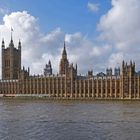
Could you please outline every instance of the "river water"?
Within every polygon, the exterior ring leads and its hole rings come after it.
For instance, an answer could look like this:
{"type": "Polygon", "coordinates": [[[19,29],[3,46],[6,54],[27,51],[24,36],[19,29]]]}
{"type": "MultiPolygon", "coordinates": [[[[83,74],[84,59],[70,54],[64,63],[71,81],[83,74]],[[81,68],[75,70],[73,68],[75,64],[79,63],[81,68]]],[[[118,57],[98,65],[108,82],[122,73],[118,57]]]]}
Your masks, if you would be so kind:
{"type": "Polygon", "coordinates": [[[132,102],[124,101],[126,102],[118,101],[56,101],[34,100],[0,100],[0,140],[140,140],[140,102],[132,102]]]}

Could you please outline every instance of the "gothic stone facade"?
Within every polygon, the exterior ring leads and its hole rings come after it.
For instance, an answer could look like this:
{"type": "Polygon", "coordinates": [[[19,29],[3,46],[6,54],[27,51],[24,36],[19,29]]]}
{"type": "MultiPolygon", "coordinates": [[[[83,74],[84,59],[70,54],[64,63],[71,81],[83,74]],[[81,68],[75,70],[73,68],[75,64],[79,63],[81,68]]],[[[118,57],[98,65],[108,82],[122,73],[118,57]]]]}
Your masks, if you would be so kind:
{"type": "MultiPolygon", "coordinates": [[[[26,71],[25,68],[21,69],[21,43],[19,43],[18,49],[15,48],[12,39],[9,46],[10,47],[5,49],[4,40],[2,43],[2,79],[0,82],[0,97],[7,96],[43,96],[49,98],[54,98],[63,99],[67,98],[78,99],[84,99],[88,98],[93,99],[140,99],[140,74],[135,72],[135,63],[130,60],[130,64],[126,64],[123,60],[121,69],[115,69],[115,74],[112,74],[112,69],[107,69],[107,74],[101,73],[94,75],[92,71],[88,72],[87,76],[82,76],[77,74],[77,64],[74,68],[73,64],[69,64],[67,57],[67,51],[66,53],[65,42],[64,44],[64,48],[62,53],[62,57],[60,61],[59,70],[59,74],[55,75],[52,74],[52,68],[49,74],[39,75],[33,75],[35,76],[30,75],[29,68],[26,71]],[[9,63],[10,60],[10,65],[9,63]]],[[[51,62],[49,60],[49,66],[51,66],[51,62]]]]}
{"type": "Polygon", "coordinates": [[[21,43],[19,40],[18,49],[14,47],[13,39],[11,37],[11,40],[9,46],[10,47],[5,48],[5,44],[3,39],[2,44],[2,51],[1,49],[2,53],[2,79],[5,80],[14,79],[18,79],[20,68],[21,70],[21,43]]]}

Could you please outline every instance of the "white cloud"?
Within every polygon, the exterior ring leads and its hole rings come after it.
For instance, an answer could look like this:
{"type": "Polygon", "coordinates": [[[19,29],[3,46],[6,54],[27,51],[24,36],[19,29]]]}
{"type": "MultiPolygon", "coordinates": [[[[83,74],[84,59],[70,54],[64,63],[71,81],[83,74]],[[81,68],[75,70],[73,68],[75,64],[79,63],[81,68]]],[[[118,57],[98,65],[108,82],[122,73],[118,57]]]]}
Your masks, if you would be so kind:
{"type": "Polygon", "coordinates": [[[102,31],[101,37],[108,40],[113,42],[119,44],[120,47],[118,48],[122,48],[125,47],[125,43],[126,45],[130,45],[136,43],[140,43],[140,27],[139,29],[140,22],[140,18],[139,14],[140,10],[140,1],[138,0],[112,0],[112,7],[108,12],[108,13],[103,16],[102,17],[100,21],[98,29],[102,31]]]}
{"type": "Polygon", "coordinates": [[[99,9],[99,4],[88,2],[87,6],[89,10],[93,12],[97,12],[99,9]]]}
{"type": "Polygon", "coordinates": [[[92,69],[95,71],[93,72],[101,71],[105,69],[105,66],[107,62],[106,60],[108,59],[108,55],[112,49],[112,46],[105,45],[101,45],[97,46],[97,44],[93,43],[95,42],[88,39],[88,38],[84,36],[80,33],[75,33],[73,34],[66,34],[65,38],[66,38],[67,43],[67,47],[68,51],[70,54],[70,61],[76,63],[77,61],[79,68],[80,66],[80,72],[84,73],[88,71],[87,70],[92,69]]]}
{"type": "Polygon", "coordinates": [[[112,55],[110,57],[111,60],[113,57],[113,63],[117,63],[122,57],[122,53],[123,54],[123,58],[127,60],[132,59],[139,63],[140,59],[138,56],[140,53],[140,14],[139,16],[140,10],[140,0],[112,0],[112,7],[106,14],[101,17],[98,27],[98,30],[102,32],[101,33],[99,39],[103,40],[110,43],[114,46],[114,50],[112,55]]]}
{"type": "Polygon", "coordinates": [[[111,48],[112,47],[104,45],[99,47],[92,41],[85,37],[82,33],[78,32],[71,34],[66,33],[66,34],[59,28],[54,29],[54,30],[49,33],[45,34],[42,33],[38,24],[38,20],[33,16],[28,13],[27,11],[22,11],[24,12],[14,12],[8,15],[5,15],[3,19],[3,24],[0,25],[1,37],[0,39],[5,38],[6,45],[8,46],[8,44],[10,40],[10,30],[11,26],[12,26],[14,30],[13,35],[14,41],[16,46],[17,46],[18,40],[20,37],[22,44],[22,64],[26,66],[30,66],[31,70],[31,72],[37,74],[41,74],[45,65],[48,61],[50,59],[51,59],[53,68],[55,73],[57,73],[59,69],[59,63],[61,56],[61,51],[62,53],[64,38],[66,41],[68,56],[70,62],[78,63],[80,73],[84,73],[89,69],[94,69],[94,71],[100,70],[104,68],[101,67],[104,66],[106,62],[105,61],[108,56],[108,52],[110,52],[111,48]]]}
{"type": "Polygon", "coordinates": [[[136,63],[140,61],[139,55],[140,53],[140,30],[139,26],[140,20],[139,16],[140,8],[140,0],[112,0],[112,7],[106,14],[102,16],[98,25],[98,29],[100,30],[100,35],[99,40],[100,38],[101,43],[96,43],[92,40],[88,38],[80,32],[71,33],[64,33],[59,27],[53,30],[48,33],[44,34],[41,30],[38,23],[38,19],[31,15],[27,11],[19,12],[14,12],[8,15],[4,15],[3,22],[0,26],[1,35],[0,39],[5,38],[6,45],[8,45],[10,38],[10,29],[12,25],[14,32],[14,38],[15,46],[18,42],[19,37],[22,42],[22,55],[23,65],[31,67],[31,72],[37,74],[43,72],[43,68],[50,58],[51,59],[53,68],[55,73],[57,73],[59,69],[59,63],[61,55],[61,52],[63,48],[63,44],[64,38],[66,41],[68,56],[70,62],[78,63],[79,73],[85,73],[89,69],[93,69],[94,72],[100,71],[104,71],[106,67],[114,67],[124,59],[128,60],[131,59],[136,60],[136,63]]]}
{"type": "MultiPolygon", "coordinates": [[[[24,11],[22,12],[14,12],[8,15],[5,15],[3,19],[3,24],[0,25],[1,36],[0,39],[4,38],[6,46],[8,46],[10,39],[10,32],[11,26],[12,26],[14,30],[13,35],[15,46],[17,46],[18,40],[21,39],[22,45],[22,64],[26,66],[26,67],[29,66],[31,67],[31,72],[34,73],[42,73],[44,65],[48,62],[49,59],[53,58],[51,63],[55,62],[55,56],[57,56],[60,52],[60,48],[63,46],[61,46],[64,39],[64,35],[60,28],[54,29],[55,30],[45,35],[41,31],[38,24],[38,20],[34,17],[31,15],[26,12],[28,11],[24,11]],[[46,57],[42,57],[47,53],[49,54],[47,58],[46,57]]],[[[56,71],[56,67],[54,67],[55,72],[56,71]]]]}
{"type": "Polygon", "coordinates": [[[118,52],[120,53],[115,53],[111,54],[110,58],[109,56],[108,67],[109,67],[113,68],[118,67],[120,66],[122,61],[124,60],[124,56],[123,52],[118,52]]]}

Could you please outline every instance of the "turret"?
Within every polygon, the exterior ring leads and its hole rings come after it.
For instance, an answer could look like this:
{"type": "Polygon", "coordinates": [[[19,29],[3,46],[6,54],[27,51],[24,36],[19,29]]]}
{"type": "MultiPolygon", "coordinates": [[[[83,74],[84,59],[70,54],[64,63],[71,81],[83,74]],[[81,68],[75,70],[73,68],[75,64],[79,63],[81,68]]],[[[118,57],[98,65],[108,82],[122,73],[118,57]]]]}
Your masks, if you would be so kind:
{"type": "Polygon", "coordinates": [[[123,59],[122,66],[123,69],[125,64],[124,60],[123,59]]]}
{"type": "Polygon", "coordinates": [[[77,63],[76,65],[76,73],[77,71],[77,63]]]}
{"type": "Polygon", "coordinates": [[[5,49],[5,43],[3,38],[2,43],[2,49],[5,49]]]}
{"type": "Polygon", "coordinates": [[[62,57],[67,59],[67,54],[65,44],[65,40],[64,42],[64,46],[63,50],[62,57]]]}
{"type": "Polygon", "coordinates": [[[18,48],[20,51],[21,49],[21,41],[19,39],[18,48]]]}
{"type": "Polygon", "coordinates": [[[132,76],[133,75],[134,77],[135,73],[135,62],[131,62],[133,61],[131,59],[130,64],[127,64],[127,61],[126,64],[123,60],[122,65],[122,74],[124,74],[127,75],[125,74],[132,76]]]}
{"type": "Polygon", "coordinates": [[[112,76],[112,68],[108,69],[107,67],[106,72],[107,77],[108,76],[112,76]]]}
{"type": "Polygon", "coordinates": [[[30,68],[28,66],[28,72],[30,75],[30,68]]]}
{"type": "Polygon", "coordinates": [[[49,59],[48,65],[51,67],[51,61],[49,59]]]}
{"type": "Polygon", "coordinates": [[[52,75],[52,70],[51,61],[49,59],[48,65],[47,63],[44,69],[44,75],[47,76],[52,75]]]}
{"type": "Polygon", "coordinates": [[[135,69],[135,62],[133,62],[133,66],[135,69]]]}
{"type": "Polygon", "coordinates": [[[130,60],[130,66],[132,66],[132,60],[130,60]]]}

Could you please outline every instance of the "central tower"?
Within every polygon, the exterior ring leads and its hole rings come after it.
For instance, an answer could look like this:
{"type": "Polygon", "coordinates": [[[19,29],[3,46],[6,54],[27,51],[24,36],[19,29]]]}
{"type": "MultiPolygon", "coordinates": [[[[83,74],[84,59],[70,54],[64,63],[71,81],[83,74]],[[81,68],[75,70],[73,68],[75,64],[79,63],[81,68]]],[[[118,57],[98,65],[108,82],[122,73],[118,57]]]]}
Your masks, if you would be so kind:
{"type": "Polygon", "coordinates": [[[66,74],[68,71],[69,63],[67,57],[66,46],[65,48],[65,43],[64,41],[64,46],[62,54],[62,57],[60,61],[59,70],[59,74],[62,75],[66,74]]]}

